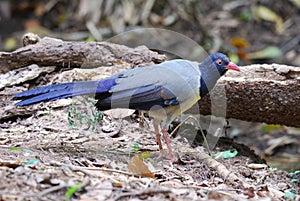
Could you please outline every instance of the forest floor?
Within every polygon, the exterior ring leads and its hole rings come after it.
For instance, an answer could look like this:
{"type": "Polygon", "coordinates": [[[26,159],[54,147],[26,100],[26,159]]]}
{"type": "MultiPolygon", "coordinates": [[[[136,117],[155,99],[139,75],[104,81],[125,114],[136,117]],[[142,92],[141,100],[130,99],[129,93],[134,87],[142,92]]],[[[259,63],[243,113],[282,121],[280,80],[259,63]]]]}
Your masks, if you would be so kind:
{"type": "Polygon", "coordinates": [[[113,120],[107,116],[103,118],[97,131],[85,128],[87,125],[78,123],[77,127],[69,128],[68,115],[70,108],[58,108],[42,110],[36,115],[7,124],[7,128],[3,128],[0,135],[1,143],[0,150],[1,154],[0,169],[1,174],[0,191],[2,200],[66,200],[70,197],[74,200],[126,200],[130,199],[139,200],[244,200],[248,199],[257,200],[268,198],[275,200],[281,200],[293,193],[300,193],[299,178],[296,183],[297,175],[292,175],[285,171],[271,168],[265,164],[247,148],[227,141],[214,149],[213,153],[229,150],[238,150],[238,154],[234,157],[226,158],[211,158],[201,146],[190,146],[186,139],[178,136],[172,140],[172,147],[182,160],[191,160],[190,164],[181,163],[173,164],[168,160],[160,158],[154,135],[152,126],[148,127],[147,124],[151,125],[147,119],[143,129],[140,123],[133,119],[113,120]]]}

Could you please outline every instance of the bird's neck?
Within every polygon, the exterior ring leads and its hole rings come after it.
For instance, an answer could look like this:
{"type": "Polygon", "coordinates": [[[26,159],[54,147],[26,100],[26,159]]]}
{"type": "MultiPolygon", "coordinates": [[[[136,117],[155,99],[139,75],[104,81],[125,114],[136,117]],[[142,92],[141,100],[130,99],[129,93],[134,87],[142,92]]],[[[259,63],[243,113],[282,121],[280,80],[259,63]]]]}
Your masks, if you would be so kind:
{"type": "Polygon", "coordinates": [[[216,68],[212,67],[212,68],[206,66],[204,67],[199,66],[200,72],[201,70],[200,87],[200,97],[203,97],[209,93],[213,88],[220,77],[221,76],[219,72],[216,68]]]}

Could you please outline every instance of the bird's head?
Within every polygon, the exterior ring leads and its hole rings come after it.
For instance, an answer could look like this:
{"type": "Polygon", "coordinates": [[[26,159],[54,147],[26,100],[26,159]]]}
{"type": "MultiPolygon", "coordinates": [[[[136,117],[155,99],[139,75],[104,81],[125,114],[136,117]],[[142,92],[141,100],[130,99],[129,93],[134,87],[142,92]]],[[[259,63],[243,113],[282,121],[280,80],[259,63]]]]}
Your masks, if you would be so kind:
{"type": "Polygon", "coordinates": [[[240,71],[239,67],[235,64],[231,62],[229,58],[225,55],[221,53],[218,52],[210,55],[210,59],[214,65],[218,70],[220,74],[220,76],[224,75],[227,71],[227,70],[231,70],[240,71]]]}

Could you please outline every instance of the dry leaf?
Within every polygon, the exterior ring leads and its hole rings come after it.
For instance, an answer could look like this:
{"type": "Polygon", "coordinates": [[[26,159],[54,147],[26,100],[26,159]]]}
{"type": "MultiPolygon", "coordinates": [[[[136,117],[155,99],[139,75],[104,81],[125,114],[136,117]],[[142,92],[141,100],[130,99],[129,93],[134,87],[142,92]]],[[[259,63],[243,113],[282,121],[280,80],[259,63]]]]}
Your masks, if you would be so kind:
{"type": "Polygon", "coordinates": [[[128,169],[132,172],[138,175],[139,175],[151,178],[155,178],[154,174],[150,171],[147,165],[140,159],[139,155],[135,155],[132,159],[128,164],[128,169]]]}

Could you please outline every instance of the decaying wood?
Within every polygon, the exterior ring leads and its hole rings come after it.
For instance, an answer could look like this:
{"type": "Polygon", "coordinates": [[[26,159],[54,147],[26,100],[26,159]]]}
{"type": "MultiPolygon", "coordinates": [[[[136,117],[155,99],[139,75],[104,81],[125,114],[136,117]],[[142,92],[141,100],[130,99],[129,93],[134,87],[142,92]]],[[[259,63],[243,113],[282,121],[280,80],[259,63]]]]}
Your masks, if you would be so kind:
{"type": "Polygon", "coordinates": [[[121,61],[130,63],[134,65],[138,65],[143,63],[158,62],[165,60],[165,56],[149,50],[148,48],[141,46],[133,49],[125,46],[106,42],[68,42],[57,39],[45,37],[35,44],[31,44],[24,47],[20,48],[13,52],[8,53],[6,52],[0,52],[0,73],[4,73],[14,69],[24,67],[32,64],[36,64],[40,66],[53,66],[69,68],[74,68],[78,67],[83,68],[92,68],[90,67],[113,65],[113,64],[121,61]]]}
{"type": "Polygon", "coordinates": [[[233,118],[248,121],[259,122],[263,122],[271,124],[278,124],[297,127],[300,127],[300,68],[282,65],[274,64],[269,65],[265,64],[261,65],[260,64],[242,67],[241,66],[242,72],[228,72],[226,76],[222,77],[218,84],[210,95],[199,101],[200,111],[203,115],[211,114],[211,107],[214,111],[213,114],[217,116],[222,116],[226,115],[227,118],[233,118]],[[225,87],[226,97],[223,95],[222,91],[225,87]],[[224,103],[225,102],[226,111],[224,114],[224,103]],[[210,99],[215,100],[212,105],[210,99]]]}
{"type": "MultiPolygon", "coordinates": [[[[300,68],[274,64],[268,65],[264,64],[241,67],[242,72],[228,72],[225,76],[221,78],[211,95],[206,97],[199,101],[200,109],[200,113],[205,115],[212,114],[218,116],[225,116],[228,118],[234,118],[247,121],[262,122],[273,124],[280,124],[289,126],[300,127],[300,68]],[[213,107],[213,112],[210,111],[213,107]]],[[[11,53],[0,53],[0,65],[3,72],[35,63],[41,66],[75,67],[108,66],[125,63],[136,66],[152,62],[159,62],[164,61],[165,57],[149,50],[145,47],[140,47],[132,49],[125,46],[103,42],[96,43],[72,42],[54,41],[46,38],[33,45],[29,45],[19,49],[11,53]]],[[[11,105],[1,105],[0,120],[10,119],[21,114],[29,115],[37,111],[33,109],[19,108],[18,109],[11,105]]],[[[0,95],[5,96],[5,104],[12,102],[9,94],[10,88],[9,91],[3,91],[0,95]]],[[[97,70],[99,74],[105,74],[104,72],[97,70]]]]}

